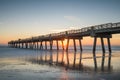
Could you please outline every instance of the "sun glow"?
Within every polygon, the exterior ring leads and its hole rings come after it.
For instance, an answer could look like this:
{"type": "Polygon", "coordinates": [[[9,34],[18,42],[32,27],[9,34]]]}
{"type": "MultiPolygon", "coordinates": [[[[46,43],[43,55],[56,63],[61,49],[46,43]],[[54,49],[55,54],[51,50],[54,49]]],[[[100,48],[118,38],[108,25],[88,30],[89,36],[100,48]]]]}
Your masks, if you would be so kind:
{"type": "Polygon", "coordinates": [[[62,42],[64,43],[64,47],[68,46],[67,45],[67,39],[66,39],[62,42]]]}

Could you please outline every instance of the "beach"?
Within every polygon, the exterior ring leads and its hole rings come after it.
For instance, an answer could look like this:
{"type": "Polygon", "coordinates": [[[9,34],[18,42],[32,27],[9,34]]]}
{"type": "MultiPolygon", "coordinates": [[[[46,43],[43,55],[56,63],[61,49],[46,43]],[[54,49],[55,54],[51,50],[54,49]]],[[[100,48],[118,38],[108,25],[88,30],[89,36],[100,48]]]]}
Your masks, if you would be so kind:
{"type": "MultiPolygon", "coordinates": [[[[42,52],[42,57],[44,57],[44,54],[47,53],[48,57],[47,59],[49,60],[49,55],[50,51],[45,51],[24,49],[20,49],[4,47],[5,48],[0,48],[1,52],[0,53],[0,80],[119,80],[120,78],[119,73],[120,75],[120,66],[119,61],[120,59],[119,50],[112,51],[115,52],[111,54],[113,54],[111,63],[112,67],[112,70],[110,71],[103,71],[97,70],[99,71],[94,71],[94,65],[91,58],[87,59],[83,59],[82,62],[83,65],[88,67],[88,69],[85,69],[83,66],[83,70],[78,70],[68,69],[66,70],[64,66],[54,65],[44,64],[39,62],[39,58],[42,52]],[[38,59],[37,60],[37,61],[34,60],[38,59]]],[[[72,58],[74,54],[72,54],[72,50],[69,54],[70,64],[72,65],[73,60],[72,59],[74,58],[72,58]]],[[[53,55],[53,60],[55,63],[56,57],[56,51],[52,51],[53,55]]],[[[87,56],[92,56],[86,52],[90,52],[89,51],[85,51],[86,53],[83,53],[83,58],[84,56],[85,58],[87,53],[87,56]]],[[[62,53],[62,51],[59,51],[59,55],[60,57],[62,53]]],[[[58,62],[62,61],[61,60],[61,58],[58,58],[58,62]]],[[[98,59],[98,66],[100,63],[100,59],[98,59]]],[[[78,51],[77,56],[78,57],[79,53],[78,51]]],[[[79,58],[78,59],[77,57],[76,64],[77,62],[79,58]]],[[[106,61],[105,66],[107,62],[107,58],[106,61]]],[[[64,57],[64,61],[66,60],[64,57]]],[[[45,59],[43,58],[42,58],[43,60],[45,59]]],[[[65,55],[65,52],[64,53],[65,55]]]]}

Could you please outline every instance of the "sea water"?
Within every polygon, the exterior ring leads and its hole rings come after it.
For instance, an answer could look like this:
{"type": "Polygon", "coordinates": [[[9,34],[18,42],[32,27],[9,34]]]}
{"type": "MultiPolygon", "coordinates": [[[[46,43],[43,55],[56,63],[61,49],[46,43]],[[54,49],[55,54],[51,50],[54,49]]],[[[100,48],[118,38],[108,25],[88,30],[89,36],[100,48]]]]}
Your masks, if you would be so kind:
{"type": "MultiPolygon", "coordinates": [[[[120,80],[120,46],[112,46],[111,66],[110,70],[108,70],[108,59],[109,53],[107,47],[106,48],[105,58],[104,67],[104,71],[101,71],[102,53],[101,47],[99,46],[97,46],[97,51],[96,51],[98,70],[96,71],[94,71],[94,63],[92,50],[92,46],[83,46],[82,58],[81,60],[82,66],[82,70],[80,69],[76,69],[70,68],[66,69],[66,68],[64,65],[67,65],[67,55],[68,53],[69,62],[69,66],[72,66],[75,59],[75,64],[79,64],[80,56],[81,53],[78,46],[77,48],[77,52],[74,52],[73,48],[71,46],[70,49],[68,52],[62,50],[56,51],[58,50],[51,50],[53,51],[47,50],[38,50],[24,49],[5,47],[0,47],[0,80],[120,80]],[[62,56],[63,58],[64,66],[60,65],[56,65],[57,59],[59,64],[62,60],[62,56]],[[51,57],[51,53],[52,55],[52,65],[46,63],[50,61],[51,57]],[[75,55],[76,53],[76,57],[74,57],[75,55]],[[41,61],[42,58],[42,63],[41,61]],[[44,61],[47,60],[46,62],[44,61]]],[[[77,67],[77,65],[74,66],[77,67]]]]}

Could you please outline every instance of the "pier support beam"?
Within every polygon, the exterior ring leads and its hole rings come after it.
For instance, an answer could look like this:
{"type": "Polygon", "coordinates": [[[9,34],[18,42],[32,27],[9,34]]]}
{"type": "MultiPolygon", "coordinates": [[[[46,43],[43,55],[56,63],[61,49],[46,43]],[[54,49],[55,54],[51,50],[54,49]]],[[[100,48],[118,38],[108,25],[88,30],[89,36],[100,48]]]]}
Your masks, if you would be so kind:
{"type": "Polygon", "coordinates": [[[29,46],[31,50],[32,48],[32,43],[30,41],[29,46]]]}
{"type": "Polygon", "coordinates": [[[20,47],[20,43],[18,43],[19,48],[18,46],[19,49],[20,47]]]}
{"type": "Polygon", "coordinates": [[[40,43],[40,50],[43,49],[42,40],[40,43]]]}
{"type": "Polygon", "coordinates": [[[69,37],[67,40],[66,51],[68,51],[69,43],[69,37]]]}
{"type": "Polygon", "coordinates": [[[110,38],[107,38],[108,44],[109,55],[108,62],[108,70],[112,69],[111,68],[111,51],[112,53],[111,49],[110,38]]]}
{"type": "Polygon", "coordinates": [[[109,34],[95,34],[94,38],[93,51],[93,56],[94,60],[95,70],[97,70],[97,66],[96,55],[95,50],[96,52],[96,46],[97,38],[100,38],[101,40],[102,52],[102,54],[103,52],[102,57],[101,70],[104,71],[104,67],[105,57],[105,49],[104,42],[103,38],[106,38],[108,42],[109,56],[108,64],[108,68],[110,68],[110,65],[111,61],[110,63],[111,59],[111,51],[110,38],[113,37],[109,34]]]}
{"type": "Polygon", "coordinates": [[[47,41],[45,41],[45,50],[47,50],[47,41]]]}
{"type": "Polygon", "coordinates": [[[36,42],[33,42],[33,46],[32,49],[35,49],[36,44],[34,43],[36,42]]]}
{"type": "Polygon", "coordinates": [[[37,50],[39,48],[38,41],[37,42],[37,50]]]}
{"type": "Polygon", "coordinates": [[[76,48],[76,44],[75,39],[73,39],[74,47],[74,49],[75,53],[77,49],[76,48]]]}
{"type": "Polygon", "coordinates": [[[93,57],[94,61],[95,71],[97,70],[97,66],[96,55],[95,50],[96,52],[96,47],[97,37],[94,37],[94,41],[93,48],[93,57]]]}
{"type": "Polygon", "coordinates": [[[59,47],[58,40],[56,40],[57,48],[58,51],[59,49],[59,47]]]}
{"type": "Polygon", "coordinates": [[[54,41],[50,40],[50,50],[52,50],[53,42],[54,41]]]}
{"type": "Polygon", "coordinates": [[[26,41],[25,46],[26,50],[28,47],[28,43],[26,41]]]}
{"type": "Polygon", "coordinates": [[[79,43],[80,49],[80,57],[79,64],[79,68],[81,68],[82,62],[81,63],[82,59],[82,50],[83,52],[82,48],[82,44],[81,39],[79,39],[79,43]]]}
{"type": "Polygon", "coordinates": [[[24,45],[24,44],[23,42],[22,45],[22,49],[24,45]]]}
{"type": "Polygon", "coordinates": [[[101,40],[102,52],[103,53],[102,58],[101,70],[104,71],[104,64],[105,60],[104,62],[105,58],[105,52],[104,41],[102,37],[101,36],[101,40]]]}
{"type": "Polygon", "coordinates": [[[73,68],[75,68],[76,58],[76,44],[75,39],[73,39],[74,47],[74,52],[75,50],[74,55],[74,59],[73,64],[73,68]]]}

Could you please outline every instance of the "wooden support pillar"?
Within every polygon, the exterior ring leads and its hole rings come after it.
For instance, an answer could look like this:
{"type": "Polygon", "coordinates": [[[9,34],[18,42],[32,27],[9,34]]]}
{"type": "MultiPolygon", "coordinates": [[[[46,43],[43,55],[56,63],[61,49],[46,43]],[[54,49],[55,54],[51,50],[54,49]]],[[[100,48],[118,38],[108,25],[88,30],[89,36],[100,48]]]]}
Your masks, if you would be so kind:
{"type": "Polygon", "coordinates": [[[15,48],[17,48],[17,44],[15,42],[15,48]]]}
{"type": "Polygon", "coordinates": [[[82,43],[80,38],[79,40],[79,44],[81,53],[83,51],[82,47],[82,43]]]}
{"type": "Polygon", "coordinates": [[[74,47],[74,49],[75,53],[77,49],[76,48],[76,44],[75,39],[73,39],[74,47]]]}
{"type": "Polygon", "coordinates": [[[37,49],[37,42],[35,42],[35,49],[37,49]]]}
{"type": "MultiPolygon", "coordinates": [[[[15,42],[14,44],[14,48],[16,48],[15,42]]],[[[11,44],[8,45],[11,47],[11,44]]]]}
{"type": "Polygon", "coordinates": [[[102,59],[101,70],[104,71],[104,64],[105,60],[104,62],[105,58],[105,52],[104,41],[102,37],[101,38],[101,43],[103,55],[102,54],[102,59]]]}
{"type": "Polygon", "coordinates": [[[19,48],[19,43],[17,43],[17,48],[19,48]]]}
{"type": "Polygon", "coordinates": [[[96,52],[96,47],[97,37],[94,37],[94,41],[93,48],[93,57],[95,69],[95,72],[97,70],[97,66],[96,55],[95,50],[96,52]]]}
{"type": "Polygon", "coordinates": [[[69,41],[69,37],[67,40],[66,51],[67,63],[67,67],[66,70],[69,66],[69,58],[68,51],[69,41]]]}
{"type": "Polygon", "coordinates": [[[36,42],[34,42],[34,49],[36,49],[36,42]]]}
{"type": "Polygon", "coordinates": [[[112,53],[111,49],[110,38],[107,38],[108,44],[109,55],[108,60],[108,70],[112,69],[111,68],[111,53],[112,53]]]}
{"type": "Polygon", "coordinates": [[[50,50],[52,50],[53,42],[54,41],[50,40],[50,50]]]}
{"type": "Polygon", "coordinates": [[[30,49],[32,49],[32,42],[30,42],[30,49]]]}
{"type": "Polygon", "coordinates": [[[33,42],[32,49],[36,48],[35,47],[35,42],[33,42]]]}
{"type": "Polygon", "coordinates": [[[26,41],[25,46],[26,50],[28,47],[28,43],[26,41]]]}
{"type": "Polygon", "coordinates": [[[28,48],[30,48],[30,43],[28,41],[28,48]]]}
{"type": "Polygon", "coordinates": [[[57,48],[58,51],[59,49],[58,40],[56,40],[57,48]]]}
{"type": "Polygon", "coordinates": [[[32,49],[32,42],[30,42],[30,49],[32,49]]]}
{"type": "Polygon", "coordinates": [[[14,47],[14,44],[12,44],[12,47],[14,47]]]}
{"type": "Polygon", "coordinates": [[[20,47],[20,43],[18,43],[19,45],[19,49],[20,47]]]}
{"type": "Polygon", "coordinates": [[[33,49],[33,42],[31,42],[31,49],[33,49]]]}
{"type": "Polygon", "coordinates": [[[22,49],[24,45],[24,44],[23,42],[22,45],[22,49]]]}
{"type": "Polygon", "coordinates": [[[37,44],[37,50],[39,46],[38,45],[38,41],[37,44]]]}
{"type": "Polygon", "coordinates": [[[28,42],[27,44],[29,45],[25,48],[30,48],[30,43],[28,42]]]}
{"type": "Polygon", "coordinates": [[[9,46],[12,47],[12,44],[10,42],[9,46]]]}
{"type": "Polygon", "coordinates": [[[36,49],[36,42],[34,42],[34,49],[36,49]]]}
{"type": "Polygon", "coordinates": [[[68,51],[69,43],[69,37],[67,40],[66,51],[68,51]]]}
{"type": "Polygon", "coordinates": [[[45,48],[47,51],[47,41],[45,41],[45,48]]]}
{"type": "Polygon", "coordinates": [[[81,68],[82,60],[82,50],[83,52],[82,48],[82,44],[81,39],[79,39],[79,43],[80,49],[80,57],[79,64],[79,68],[81,68]]]}
{"type": "Polygon", "coordinates": [[[42,41],[41,40],[40,46],[40,50],[43,49],[42,41]]]}
{"type": "Polygon", "coordinates": [[[12,45],[14,49],[14,44],[12,44],[12,45]]]}

